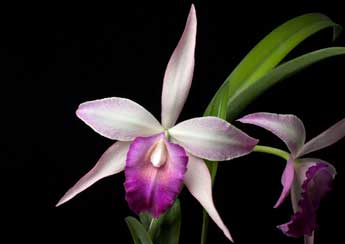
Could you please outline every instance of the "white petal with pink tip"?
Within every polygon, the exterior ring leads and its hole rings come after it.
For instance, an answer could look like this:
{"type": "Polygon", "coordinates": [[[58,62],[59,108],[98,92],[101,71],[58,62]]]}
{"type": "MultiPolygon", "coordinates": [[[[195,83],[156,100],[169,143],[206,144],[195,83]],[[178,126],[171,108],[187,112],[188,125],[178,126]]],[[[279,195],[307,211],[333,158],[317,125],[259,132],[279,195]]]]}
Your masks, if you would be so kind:
{"type": "Polygon", "coordinates": [[[188,155],[189,159],[188,163],[187,170],[184,181],[186,186],[190,192],[200,203],[207,212],[211,218],[223,232],[228,239],[233,242],[233,240],[228,229],[224,224],[215,207],[213,201],[212,194],[212,190],[211,177],[208,169],[204,161],[200,159],[190,155],[188,155]]]}
{"type": "Polygon", "coordinates": [[[240,130],[223,120],[216,117],[202,117],[200,118],[196,118],[184,121],[178,124],[169,130],[169,133],[173,139],[185,148],[190,153],[201,158],[217,161],[222,161],[231,159],[250,153],[258,141],[250,137],[240,130]]]}
{"type": "Polygon", "coordinates": [[[107,98],[81,103],[77,111],[77,116],[93,129],[101,135],[114,140],[126,141],[130,141],[139,136],[149,136],[160,133],[164,130],[160,123],[155,119],[153,115],[140,105],[128,99],[116,97],[107,98]]]}
{"type": "Polygon", "coordinates": [[[167,129],[172,127],[175,123],[184,105],[190,89],[193,76],[194,64],[194,55],[196,38],[197,24],[195,9],[193,5],[192,5],[183,34],[182,35],[179,42],[172,55],[167,66],[164,78],[162,94],[162,111],[161,115],[162,119],[162,125],[167,129]]]}
{"type": "Polygon", "coordinates": [[[322,149],[331,145],[335,143],[339,140],[343,138],[345,135],[345,118],[344,118],[314,138],[306,143],[299,154],[299,156],[302,156],[311,152],[322,149]]]}
{"type": "Polygon", "coordinates": [[[130,142],[116,142],[103,154],[95,166],[85,175],[71,188],[69,189],[59,201],[56,206],[58,206],[68,201],[78,194],[86,189],[99,180],[103,178],[120,172],[124,170],[125,166],[125,162],[126,156],[129,148],[130,142]]]}
{"type": "Polygon", "coordinates": [[[302,122],[299,118],[294,115],[284,114],[277,114],[271,113],[259,112],[257,113],[249,114],[238,120],[243,123],[251,124],[262,127],[271,132],[283,140],[289,149],[295,159],[301,149],[304,144],[306,135],[304,126],[302,122]]]}

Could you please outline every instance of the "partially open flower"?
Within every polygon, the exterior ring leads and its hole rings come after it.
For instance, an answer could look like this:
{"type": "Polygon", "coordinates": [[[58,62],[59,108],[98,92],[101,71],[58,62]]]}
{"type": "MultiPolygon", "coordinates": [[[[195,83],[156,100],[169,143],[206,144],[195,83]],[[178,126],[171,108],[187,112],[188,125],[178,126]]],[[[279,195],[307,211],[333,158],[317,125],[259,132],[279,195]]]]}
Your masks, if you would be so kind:
{"type": "Polygon", "coordinates": [[[312,243],[313,239],[312,235],[317,226],[316,217],[316,211],[319,207],[320,201],[331,188],[331,184],[336,174],[335,168],[331,165],[323,160],[312,158],[299,158],[307,154],[321,149],[333,144],[345,136],[345,119],[343,119],[305,144],[306,133],[302,121],[293,115],[284,115],[268,113],[253,113],[238,120],[241,122],[256,125],[266,129],[279,137],[286,144],[290,151],[290,157],[287,163],[281,179],[283,190],[277,202],[274,207],[278,207],[284,200],[291,191],[292,204],[294,210],[294,214],[289,222],[278,226],[286,235],[296,237],[306,235],[306,243],[312,243]]]}

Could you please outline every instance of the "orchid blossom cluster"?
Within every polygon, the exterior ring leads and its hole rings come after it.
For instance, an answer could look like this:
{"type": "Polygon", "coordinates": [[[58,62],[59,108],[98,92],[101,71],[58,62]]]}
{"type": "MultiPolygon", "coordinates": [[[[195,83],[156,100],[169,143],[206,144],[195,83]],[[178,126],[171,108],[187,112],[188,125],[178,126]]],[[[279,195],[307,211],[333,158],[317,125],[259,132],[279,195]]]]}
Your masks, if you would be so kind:
{"type": "MultiPolygon", "coordinates": [[[[232,241],[231,235],[218,213],[213,203],[211,177],[204,160],[219,161],[227,161],[251,153],[257,146],[258,140],[251,137],[228,122],[216,117],[199,117],[176,123],[188,95],[193,77],[197,22],[194,6],[192,5],[184,31],[168,63],[164,77],[161,101],[161,124],[155,117],[139,104],[126,98],[112,97],[81,103],[76,112],[77,116],[97,133],[116,142],[104,153],[94,167],[66,192],[57,204],[57,206],[68,201],[102,178],[124,171],[126,199],[131,210],[137,214],[148,213],[155,218],[159,217],[172,206],[184,185],[199,202],[228,239],[232,241]]],[[[295,237],[306,235],[311,236],[316,227],[315,213],[321,199],[330,189],[330,185],[335,175],[335,168],[323,160],[299,157],[330,145],[345,136],[345,118],[312,140],[305,144],[305,130],[302,122],[296,116],[264,113],[256,113],[240,118],[239,122],[260,126],[272,132],[285,142],[291,152],[286,154],[287,164],[282,176],[283,190],[275,207],[279,206],[290,192],[294,211],[291,222],[278,226],[286,235],[295,237]]]]}

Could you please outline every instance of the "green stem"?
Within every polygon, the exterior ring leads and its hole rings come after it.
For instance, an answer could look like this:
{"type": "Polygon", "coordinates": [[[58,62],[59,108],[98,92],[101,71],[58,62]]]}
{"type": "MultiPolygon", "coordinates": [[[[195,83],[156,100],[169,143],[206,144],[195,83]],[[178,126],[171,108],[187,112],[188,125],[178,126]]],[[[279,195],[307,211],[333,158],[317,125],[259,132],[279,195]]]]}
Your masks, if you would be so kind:
{"type": "Polygon", "coordinates": [[[287,161],[289,158],[289,153],[283,150],[272,147],[266,146],[258,145],[256,146],[255,146],[253,151],[256,152],[258,152],[270,154],[280,157],[287,161]]]}
{"type": "Polygon", "coordinates": [[[204,209],[203,211],[203,222],[201,236],[201,244],[206,244],[207,237],[207,233],[209,218],[207,213],[204,209]]]}

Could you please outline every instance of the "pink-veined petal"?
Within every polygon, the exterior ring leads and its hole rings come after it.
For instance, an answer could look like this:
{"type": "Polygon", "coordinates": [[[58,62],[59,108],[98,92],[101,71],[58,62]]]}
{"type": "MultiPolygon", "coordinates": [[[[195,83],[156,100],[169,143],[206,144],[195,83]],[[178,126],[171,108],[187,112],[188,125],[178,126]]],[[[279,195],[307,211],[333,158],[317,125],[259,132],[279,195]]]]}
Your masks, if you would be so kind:
{"type": "Polygon", "coordinates": [[[168,63],[164,77],[162,96],[162,110],[161,114],[162,124],[165,128],[171,128],[175,123],[184,105],[190,89],[193,76],[194,64],[194,57],[197,26],[197,21],[194,7],[192,4],[189,14],[184,31],[177,46],[174,51],[168,63]]]}
{"type": "MultiPolygon", "coordinates": [[[[301,188],[295,191],[300,192],[300,196],[295,199],[299,199],[297,204],[298,206],[289,222],[279,226],[278,227],[285,235],[294,237],[307,236],[312,236],[314,231],[317,227],[317,223],[316,212],[319,207],[321,199],[331,190],[331,184],[335,175],[335,170],[333,166],[319,159],[302,159],[298,164],[300,165],[296,167],[297,178],[303,183],[301,184],[294,184],[294,187],[298,187],[301,188]]],[[[312,241],[312,238],[305,237],[305,240],[312,241]]]]}
{"type": "Polygon", "coordinates": [[[269,113],[265,113],[261,112],[259,113],[255,113],[247,115],[242,118],[237,120],[243,123],[252,124],[263,128],[271,132],[280,138],[287,146],[294,157],[298,154],[304,144],[305,140],[305,129],[303,124],[301,120],[297,117],[293,115],[288,115],[269,113]]]}
{"type": "Polygon", "coordinates": [[[69,189],[59,201],[56,206],[58,206],[68,201],[78,194],[86,189],[99,180],[105,177],[121,172],[125,167],[125,160],[126,156],[130,143],[128,142],[117,142],[107,149],[107,150],[101,157],[93,168],[76,183],[73,187],[69,189]]]}
{"type": "Polygon", "coordinates": [[[160,133],[164,130],[160,123],[155,119],[153,115],[140,105],[128,99],[116,97],[106,98],[87,102],[80,104],[76,113],[78,117],[98,133],[110,139],[122,141],[130,141],[139,136],[149,136],[160,133]]]}
{"type": "Polygon", "coordinates": [[[215,207],[212,196],[212,190],[211,177],[208,169],[204,161],[191,155],[188,155],[189,157],[188,167],[184,182],[186,186],[190,192],[200,203],[207,212],[210,217],[217,225],[223,232],[228,239],[233,242],[233,240],[228,229],[224,224],[215,207]]]}
{"type": "Polygon", "coordinates": [[[344,118],[329,128],[325,131],[306,143],[299,154],[299,157],[311,152],[327,147],[335,143],[339,140],[343,138],[345,135],[345,118],[344,118]]]}
{"type": "Polygon", "coordinates": [[[178,124],[169,130],[169,133],[173,139],[185,148],[185,150],[198,157],[210,160],[221,161],[228,160],[245,155],[251,152],[258,141],[225,121],[216,117],[203,117],[199,118],[196,118],[184,121],[178,124]]]}
{"type": "Polygon", "coordinates": [[[283,186],[283,189],[279,198],[277,202],[274,206],[274,208],[276,208],[280,206],[281,204],[285,199],[289,193],[294,179],[295,170],[294,169],[294,163],[292,159],[290,158],[287,162],[286,166],[282,175],[281,182],[283,186]]]}
{"type": "Polygon", "coordinates": [[[139,137],[135,139],[131,145],[127,155],[125,174],[126,178],[125,182],[126,198],[130,208],[136,213],[144,212],[148,212],[154,217],[158,217],[172,206],[182,186],[188,160],[188,158],[183,148],[176,144],[168,142],[163,134],[159,134],[151,137],[139,137]],[[163,138],[166,148],[167,155],[163,155],[166,161],[161,167],[154,167],[151,161],[151,154],[157,144],[163,138]]]}

